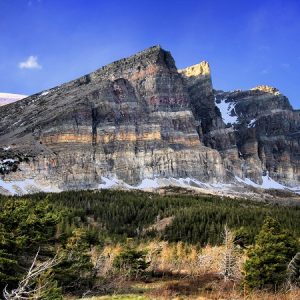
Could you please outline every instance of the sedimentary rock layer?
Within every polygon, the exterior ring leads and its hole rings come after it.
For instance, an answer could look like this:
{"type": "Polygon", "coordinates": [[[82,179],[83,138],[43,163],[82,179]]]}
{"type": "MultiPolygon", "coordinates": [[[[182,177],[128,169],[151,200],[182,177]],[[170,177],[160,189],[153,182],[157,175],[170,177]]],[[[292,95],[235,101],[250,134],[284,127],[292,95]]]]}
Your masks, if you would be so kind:
{"type": "Polygon", "coordinates": [[[12,146],[15,151],[23,151],[32,158],[29,164],[22,162],[19,166],[19,171],[6,174],[4,178],[9,179],[24,175],[25,165],[36,178],[55,182],[62,188],[73,188],[96,187],[101,181],[101,176],[115,176],[128,183],[135,184],[145,178],[164,177],[194,177],[207,181],[219,181],[224,179],[224,172],[220,155],[217,151],[206,147],[202,144],[196,129],[196,121],[190,106],[190,99],[181,76],[177,71],[174,61],[170,54],[159,47],[153,47],[134,56],[111,64],[79,79],[42,93],[34,95],[0,110],[0,123],[1,145],[12,146]]]}
{"type": "Polygon", "coordinates": [[[213,91],[210,69],[207,62],[178,71],[171,54],[160,47],[155,46],[126,59],[115,62],[76,80],[31,96],[0,108],[0,170],[2,180],[15,180],[27,178],[33,178],[41,183],[53,185],[63,189],[95,188],[101,183],[101,177],[116,177],[130,184],[137,184],[145,178],[168,177],[184,178],[191,177],[208,182],[226,182],[234,180],[235,176],[248,177],[258,182],[267,171],[275,178],[288,184],[299,183],[299,123],[299,112],[293,111],[286,97],[282,96],[276,89],[260,86],[250,91],[226,93],[213,91]]]}

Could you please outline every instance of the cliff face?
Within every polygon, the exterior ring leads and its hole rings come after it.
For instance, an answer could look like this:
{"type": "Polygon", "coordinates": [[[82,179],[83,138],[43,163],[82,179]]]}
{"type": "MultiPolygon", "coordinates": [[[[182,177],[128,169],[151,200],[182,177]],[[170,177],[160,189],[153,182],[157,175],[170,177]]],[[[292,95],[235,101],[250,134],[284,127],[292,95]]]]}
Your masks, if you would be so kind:
{"type": "Polygon", "coordinates": [[[250,178],[257,182],[261,182],[261,174],[268,172],[273,179],[288,185],[295,185],[299,184],[300,176],[299,168],[300,158],[300,121],[299,114],[293,110],[287,98],[280,93],[277,89],[265,86],[260,86],[248,91],[237,91],[228,93],[220,92],[216,92],[216,105],[223,110],[222,114],[232,122],[226,125],[234,131],[235,143],[239,156],[242,161],[242,172],[244,177],[250,178]]]}
{"type": "Polygon", "coordinates": [[[215,149],[221,154],[223,166],[226,171],[226,176],[225,180],[230,180],[236,175],[243,178],[243,174],[241,168],[242,162],[239,158],[238,150],[236,146],[236,142],[235,133],[232,127],[225,124],[222,115],[215,102],[215,95],[213,89],[210,68],[208,62],[202,62],[199,64],[179,71],[183,76],[190,98],[191,108],[197,123],[197,130],[204,145],[210,148],[215,149]]]}
{"type": "Polygon", "coordinates": [[[150,48],[131,57],[113,63],[78,79],[0,108],[0,171],[3,180],[34,179],[44,185],[56,186],[62,189],[97,188],[104,177],[116,177],[130,184],[136,184],[145,178],[168,177],[184,178],[191,177],[207,182],[226,182],[234,180],[234,176],[247,177],[259,182],[263,174],[267,171],[278,180],[290,184],[299,183],[299,152],[299,114],[292,110],[287,99],[277,91],[265,90],[261,87],[251,91],[227,93],[213,91],[209,66],[206,62],[178,71],[171,55],[158,46],[150,48]]]}
{"type": "Polygon", "coordinates": [[[204,61],[199,64],[178,71],[183,75],[184,82],[188,92],[190,99],[190,103],[193,114],[197,122],[198,127],[197,128],[199,133],[202,138],[205,138],[206,134],[215,128],[222,126],[222,122],[220,114],[215,107],[213,90],[211,76],[210,68],[207,62],[204,61]]]}
{"type": "Polygon", "coordinates": [[[116,177],[134,185],[145,178],[164,177],[195,177],[205,181],[219,181],[223,179],[224,173],[221,158],[217,151],[203,146],[196,130],[196,122],[190,107],[190,100],[181,76],[177,71],[174,61],[170,54],[159,47],[153,47],[134,56],[114,63],[79,79],[4,107],[0,111],[0,125],[1,145],[11,146],[14,152],[26,153],[30,161],[20,163],[18,168],[21,172],[10,172],[4,176],[6,180],[27,175],[40,180],[53,182],[63,189],[76,188],[97,187],[103,177],[116,177]]]}

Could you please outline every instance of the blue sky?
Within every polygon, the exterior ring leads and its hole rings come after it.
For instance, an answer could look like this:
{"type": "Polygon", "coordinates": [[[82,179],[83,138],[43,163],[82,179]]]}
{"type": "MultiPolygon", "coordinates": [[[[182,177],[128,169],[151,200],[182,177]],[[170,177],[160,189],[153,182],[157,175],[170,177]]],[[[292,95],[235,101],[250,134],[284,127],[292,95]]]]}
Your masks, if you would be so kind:
{"type": "Polygon", "coordinates": [[[186,67],[206,59],[211,64],[214,87],[222,90],[247,89],[263,83],[275,86],[288,96],[293,106],[300,109],[300,0],[275,0],[227,1],[175,0],[171,1],[115,0],[0,0],[0,92],[31,94],[52,87],[90,72],[108,63],[135,53],[153,45],[160,44],[172,53],[178,68],[186,67]]]}

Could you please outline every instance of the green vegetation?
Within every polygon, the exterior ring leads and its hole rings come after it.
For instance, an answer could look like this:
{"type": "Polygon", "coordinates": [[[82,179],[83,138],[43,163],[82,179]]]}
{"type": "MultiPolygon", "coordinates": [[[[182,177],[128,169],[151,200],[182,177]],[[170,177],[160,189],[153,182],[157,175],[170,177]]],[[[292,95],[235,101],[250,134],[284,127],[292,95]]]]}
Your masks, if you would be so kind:
{"type": "MultiPolygon", "coordinates": [[[[175,216],[171,225],[163,232],[157,235],[161,238],[172,242],[179,241],[204,245],[208,244],[217,245],[222,243],[222,232],[226,223],[229,228],[236,229],[243,227],[243,234],[247,236],[248,243],[253,243],[255,236],[259,231],[265,218],[270,216],[279,221],[281,225],[296,236],[300,237],[300,207],[293,208],[234,199],[203,195],[182,195],[178,194],[166,196],[138,191],[121,191],[104,190],[100,191],[72,191],[55,194],[36,194],[30,196],[30,200],[36,203],[47,200],[55,208],[54,212],[64,211],[62,221],[57,225],[61,241],[70,237],[74,229],[81,227],[88,228],[88,239],[91,244],[102,242],[107,240],[124,241],[128,238],[148,237],[142,230],[152,224],[159,218],[175,216]]],[[[0,196],[0,205],[8,198],[0,196]]],[[[153,237],[156,232],[148,232],[149,237],[153,237]]]]}
{"type": "Polygon", "coordinates": [[[136,277],[136,278],[140,275],[148,268],[149,264],[146,260],[146,252],[144,251],[139,251],[133,248],[129,247],[128,247],[122,251],[114,260],[113,264],[114,268],[116,268],[118,272],[124,272],[126,276],[127,277],[131,278],[132,277],[136,277]]]}
{"type": "Polygon", "coordinates": [[[73,231],[71,237],[69,237],[65,245],[63,244],[63,248],[58,250],[59,255],[62,259],[61,263],[57,265],[54,269],[55,275],[55,279],[60,283],[64,290],[64,292],[75,291],[87,290],[92,287],[93,279],[93,266],[91,260],[91,256],[88,251],[90,250],[87,238],[87,234],[84,229],[78,228],[73,231]]]}
{"type": "Polygon", "coordinates": [[[6,284],[15,284],[21,277],[28,265],[26,258],[34,256],[38,249],[42,247],[41,255],[49,255],[53,252],[54,238],[56,230],[56,224],[58,224],[60,217],[59,212],[50,204],[46,201],[42,200],[36,203],[30,199],[9,198],[1,200],[0,223],[0,289],[2,290],[6,284]]]}
{"type": "Polygon", "coordinates": [[[255,246],[249,251],[248,258],[245,264],[245,283],[251,288],[271,288],[275,290],[285,282],[287,278],[287,265],[296,254],[299,246],[297,239],[288,232],[284,230],[276,220],[268,217],[264,222],[263,226],[256,239],[255,246]]]}
{"type": "MultiPolygon", "coordinates": [[[[59,262],[37,278],[33,285],[33,289],[39,287],[47,279],[47,289],[35,299],[60,299],[62,293],[81,294],[103,284],[111,284],[105,290],[112,292],[116,284],[113,275],[121,282],[120,276],[136,280],[149,266],[145,250],[137,248],[139,244],[156,243],[151,255],[156,264],[172,272],[182,266],[184,256],[189,256],[191,269],[199,268],[197,258],[203,246],[210,245],[222,245],[225,224],[236,233],[235,244],[240,246],[241,251],[249,254],[245,269],[245,281],[250,288],[263,288],[267,286],[278,287],[287,278],[298,283],[299,257],[295,257],[297,252],[297,240],[300,236],[300,208],[296,207],[291,208],[287,207],[207,195],[186,195],[178,193],[171,195],[162,195],[137,191],[120,191],[104,190],[102,191],[73,191],[56,194],[38,194],[16,197],[0,196],[0,290],[7,286],[9,291],[17,287],[18,283],[25,275],[39,248],[39,262],[41,263],[56,255],[59,262]],[[164,218],[173,216],[173,220],[168,226],[160,231],[148,230],[151,225],[164,218]],[[114,253],[106,253],[100,251],[109,245],[114,253]],[[287,271],[287,264],[295,258],[291,270],[287,271]],[[170,253],[171,249],[176,249],[177,255],[170,253]],[[175,247],[162,246],[167,242],[175,247]],[[171,258],[177,256],[173,264],[171,258]],[[162,261],[168,256],[170,260],[162,261]],[[100,268],[94,267],[99,263],[100,268]]],[[[210,259],[203,256],[201,266],[209,263],[210,259]]],[[[152,265],[150,276],[156,272],[152,265]]]]}

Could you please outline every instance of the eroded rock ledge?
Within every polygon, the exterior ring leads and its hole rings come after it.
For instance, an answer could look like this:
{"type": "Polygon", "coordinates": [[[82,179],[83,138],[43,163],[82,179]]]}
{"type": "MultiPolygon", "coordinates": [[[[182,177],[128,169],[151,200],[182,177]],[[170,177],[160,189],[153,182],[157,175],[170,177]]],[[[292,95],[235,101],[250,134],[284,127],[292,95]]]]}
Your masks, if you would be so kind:
{"type": "Polygon", "coordinates": [[[0,157],[16,160],[14,170],[2,172],[2,180],[15,180],[27,178],[33,178],[43,183],[57,186],[61,189],[95,188],[99,186],[102,177],[116,177],[130,184],[136,184],[146,178],[163,178],[167,177],[182,178],[190,177],[206,182],[230,182],[237,176],[241,178],[248,177],[257,182],[261,181],[262,176],[267,171],[279,181],[288,184],[300,183],[300,149],[299,145],[300,119],[299,113],[293,110],[287,99],[274,88],[261,87],[248,91],[237,91],[230,93],[213,91],[210,68],[206,61],[178,72],[172,55],[159,46],[155,46],[128,58],[117,61],[83,77],[0,108],[0,157]],[[235,124],[227,124],[224,114],[228,114],[236,120],[235,124]],[[15,153],[31,159],[18,161],[15,153]],[[226,107],[228,111],[220,111],[219,107],[226,107]]]}

